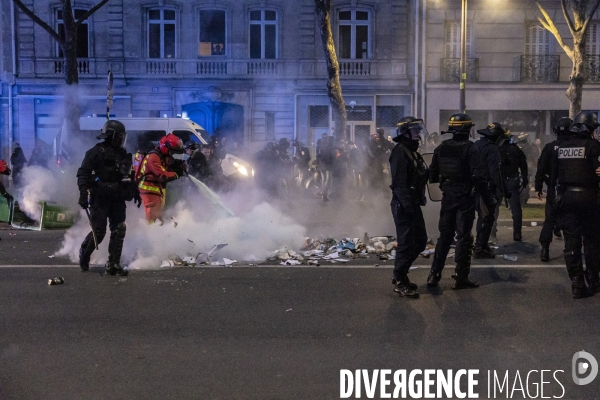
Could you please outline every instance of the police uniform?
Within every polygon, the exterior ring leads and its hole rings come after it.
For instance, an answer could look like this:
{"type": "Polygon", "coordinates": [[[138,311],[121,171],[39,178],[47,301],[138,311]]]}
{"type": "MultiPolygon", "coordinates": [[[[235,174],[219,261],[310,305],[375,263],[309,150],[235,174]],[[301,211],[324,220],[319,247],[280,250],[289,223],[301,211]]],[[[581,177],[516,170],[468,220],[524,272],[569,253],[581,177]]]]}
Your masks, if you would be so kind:
{"type": "MultiPolygon", "coordinates": [[[[516,241],[522,241],[522,210],[520,198],[521,191],[528,187],[528,166],[526,157],[524,153],[518,146],[507,139],[499,146],[501,157],[501,174],[503,181],[503,192],[502,197],[506,197],[512,215],[513,225],[513,239],[516,241]]],[[[495,211],[495,218],[497,221],[500,207],[502,203],[502,198],[500,198],[495,211]]],[[[493,231],[496,232],[496,223],[495,221],[493,231]]]]}
{"type": "MultiPolygon", "coordinates": [[[[498,122],[493,122],[484,129],[476,131],[482,136],[475,144],[480,154],[486,178],[490,192],[497,202],[502,194],[502,181],[500,168],[501,164],[501,157],[497,142],[498,138],[506,133],[504,129],[498,122]]],[[[482,198],[478,194],[477,199],[477,210],[478,216],[476,229],[477,235],[475,243],[475,258],[494,258],[495,256],[489,246],[488,243],[492,230],[493,224],[495,220],[494,209],[488,209],[482,198]]]]}
{"type": "Polygon", "coordinates": [[[396,229],[397,246],[394,267],[394,274],[392,282],[396,285],[394,291],[402,296],[413,297],[418,297],[417,286],[408,279],[409,268],[427,244],[427,234],[421,206],[425,204],[425,189],[428,173],[427,167],[423,159],[417,150],[419,142],[406,136],[411,125],[416,125],[423,122],[412,117],[405,117],[400,121],[398,131],[403,132],[394,139],[397,143],[392,150],[389,158],[392,181],[390,186],[392,193],[391,209],[396,229]]]}
{"type": "Polygon", "coordinates": [[[124,139],[119,143],[114,142],[116,134],[125,133],[125,128],[120,122],[112,120],[106,123],[101,134],[98,138],[106,140],[87,151],[80,167],[77,172],[78,185],[80,193],[79,203],[83,209],[90,208],[90,220],[93,231],[89,233],[81,244],[79,261],[80,267],[84,272],[88,270],[91,255],[95,248],[94,233],[98,245],[102,242],[106,234],[107,219],[111,234],[108,248],[109,254],[106,270],[109,274],[127,275],[127,271],[121,267],[120,261],[126,230],[126,207],[125,202],[135,198],[139,205],[141,201],[136,185],[131,181],[132,165],[132,155],[126,152],[121,146],[124,139]]]}
{"type": "Polygon", "coordinates": [[[441,278],[441,274],[451,245],[456,237],[456,249],[455,258],[456,264],[455,289],[470,287],[478,287],[477,283],[468,279],[470,268],[473,243],[473,237],[471,232],[475,217],[476,200],[475,199],[475,190],[485,199],[487,204],[492,208],[493,204],[490,196],[486,176],[477,147],[469,139],[469,131],[473,125],[469,116],[465,114],[456,114],[451,117],[449,124],[449,133],[453,133],[453,138],[444,141],[435,150],[430,168],[429,179],[431,183],[439,183],[443,194],[438,227],[440,232],[430,273],[427,282],[428,286],[436,286],[441,278]]]}
{"type": "Polygon", "coordinates": [[[547,193],[545,207],[545,217],[539,238],[542,247],[540,257],[542,262],[547,262],[550,260],[549,251],[549,246],[553,238],[553,230],[557,236],[561,235],[558,226],[558,215],[556,207],[554,205],[555,195],[555,191],[551,184],[550,180],[552,175],[552,159],[557,156],[558,149],[562,143],[566,139],[565,135],[573,121],[567,117],[563,117],[557,123],[554,128],[554,132],[558,135],[556,140],[545,145],[538,160],[534,186],[537,193],[542,193],[544,184],[547,186],[547,193]]]}
{"type": "Polygon", "coordinates": [[[599,187],[599,178],[595,172],[600,166],[600,144],[591,138],[591,134],[598,126],[597,117],[591,112],[581,112],[574,118],[574,122],[566,139],[561,143],[553,160],[553,177],[552,182],[556,182],[557,188],[557,202],[559,206],[559,226],[563,231],[565,247],[564,252],[565,261],[569,276],[572,281],[572,291],[575,298],[585,297],[597,291],[599,286],[600,256],[600,207],[598,203],[599,187]],[[581,248],[583,244],[586,268],[584,272],[581,248]]]}

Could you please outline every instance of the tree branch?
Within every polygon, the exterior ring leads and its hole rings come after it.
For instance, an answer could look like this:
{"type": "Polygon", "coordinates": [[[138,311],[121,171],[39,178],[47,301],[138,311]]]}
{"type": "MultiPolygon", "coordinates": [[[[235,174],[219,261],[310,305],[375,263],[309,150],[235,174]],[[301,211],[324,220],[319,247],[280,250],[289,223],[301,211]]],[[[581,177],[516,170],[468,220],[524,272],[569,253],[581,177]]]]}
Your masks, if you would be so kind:
{"type": "MultiPolygon", "coordinates": [[[[582,34],[585,36],[590,22],[592,20],[595,13],[600,5],[600,0],[596,0],[596,1],[590,14],[586,18],[582,28],[582,34]]],[[[565,0],[560,0],[563,1],[565,0]]]]}
{"type": "Polygon", "coordinates": [[[549,15],[539,2],[536,1],[536,4],[544,16],[545,21],[538,17],[538,21],[542,24],[543,27],[552,33],[555,37],[558,43],[563,49],[569,58],[573,60],[573,50],[569,46],[565,44],[563,39],[554,23],[549,15]]]}
{"type": "Polygon", "coordinates": [[[102,0],[101,2],[96,5],[79,18],[76,22],[77,27],[78,26],[91,16],[94,13],[108,2],[110,0],[102,0]]]}
{"type": "Polygon", "coordinates": [[[565,0],[561,0],[561,7],[566,21],[569,29],[573,37],[575,34],[576,30],[573,22],[570,16],[566,7],[566,4],[565,0]]]}
{"type": "Polygon", "coordinates": [[[46,31],[56,40],[61,47],[64,47],[64,41],[60,38],[59,34],[30,10],[23,4],[21,0],[13,0],[14,4],[25,14],[46,31]]]}

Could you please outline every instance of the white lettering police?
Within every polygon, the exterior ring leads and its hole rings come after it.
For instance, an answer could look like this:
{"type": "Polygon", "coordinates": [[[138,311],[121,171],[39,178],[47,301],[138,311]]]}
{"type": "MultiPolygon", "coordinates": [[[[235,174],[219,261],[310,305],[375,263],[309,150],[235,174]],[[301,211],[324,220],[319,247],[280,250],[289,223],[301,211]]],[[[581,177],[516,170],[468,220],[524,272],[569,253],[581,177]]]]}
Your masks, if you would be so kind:
{"type": "Polygon", "coordinates": [[[558,151],[558,158],[560,159],[575,158],[585,158],[585,147],[581,147],[577,148],[559,148],[558,151]]]}

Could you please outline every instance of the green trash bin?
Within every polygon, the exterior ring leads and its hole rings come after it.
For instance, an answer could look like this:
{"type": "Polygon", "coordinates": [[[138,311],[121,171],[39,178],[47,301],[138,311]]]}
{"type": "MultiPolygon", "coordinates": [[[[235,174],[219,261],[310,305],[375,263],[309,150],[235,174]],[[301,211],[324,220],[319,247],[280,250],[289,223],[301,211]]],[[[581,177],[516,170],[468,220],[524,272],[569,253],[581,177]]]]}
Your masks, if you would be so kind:
{"type": "Polygon", "coordinates": [[[0,222],[10,222],[10,205],[6,199],[4,197],[0,196],[0,222]]]}
{"type": "Polygon", "coordinates": [[[67,208],[53,203],[43,202],[42,214],[41,229],[69,229],[74,223],[74,219],[75,213],[67,208]]]}

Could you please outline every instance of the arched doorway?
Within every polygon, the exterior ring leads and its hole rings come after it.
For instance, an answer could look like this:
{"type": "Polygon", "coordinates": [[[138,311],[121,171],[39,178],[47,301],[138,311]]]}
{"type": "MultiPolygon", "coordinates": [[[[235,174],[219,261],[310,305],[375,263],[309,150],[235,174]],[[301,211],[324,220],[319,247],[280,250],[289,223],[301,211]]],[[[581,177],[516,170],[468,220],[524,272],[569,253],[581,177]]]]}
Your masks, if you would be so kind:
{"type": "Polygon", "coordinates": [[[189,103],[182,106],[182,111],[186,113],[189,118],[203,127],[211,136],[218,135],[222,137],[228,137],[229,142],[236,141],[240,144],[243,144],[244,136],[244,111],[241,105],[229,103],[221,102],[202,101],[202,102],[189,103]]]}

